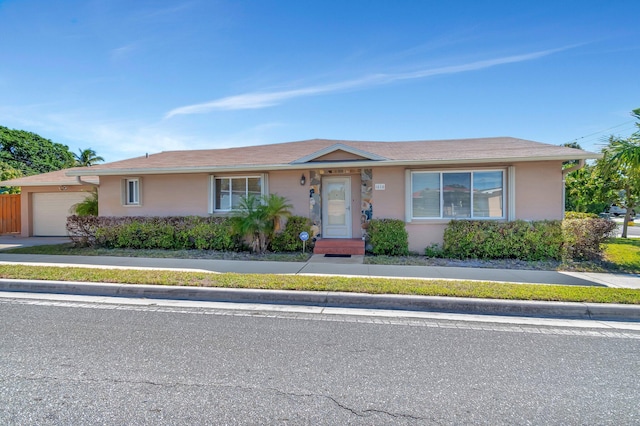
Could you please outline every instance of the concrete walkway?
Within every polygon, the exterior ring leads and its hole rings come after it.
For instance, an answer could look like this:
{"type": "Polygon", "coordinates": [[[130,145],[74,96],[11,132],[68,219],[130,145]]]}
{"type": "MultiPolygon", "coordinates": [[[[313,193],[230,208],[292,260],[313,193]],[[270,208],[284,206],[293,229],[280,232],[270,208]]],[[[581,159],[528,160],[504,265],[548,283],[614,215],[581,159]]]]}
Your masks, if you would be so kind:
{"type": "MultiPolygon", "coordinates": [[[[626,305],[521,301],[394,295],[373,295],[348,293],[197,288],[94,283],[48,282],[25,280],[0,280],[0,291],[10,291],[152,298],[159,299],[202,300],[249,303],[292,304],[386,309],[419,310],[494,315],[507,315],[583,319],[611,319],[621,321],[640,321],[640,306],[626,305]]],[[[31,255],[1,253],[0,264],[49,265],[63,267],[96,267],[101,268],[206,271],[212,273],[284,274],[433,279],[470,280],[521,283],[619,287],[640,289],[640,276],[633,275],[455,267],[380,265],[363,265],[363,257],[337,258],[314,256],[307,262],[246,261],[228,260],[86,256],[31,255]]],[[[51,239],[27,239],[29,245],[54,244],[51,239]]],[[[6,243],[0,237],[0,248],[6,243]]]]}
{"type": "Polygon", "coordinates": [[[373,277],[435,279],[490,281],[518,283],[574,285],[587,286],[604,286],[640,289],[640,276],[636,275],[525,270],[455,267],[387,265],[371,265],[362,263],[362,257],[354,256],[349,259],[314,256],[307,262],[248,261],[228,260],[155,258],[96,256],[74,256],[9,254],[0,252],[0,263],[14,263],[65,266],[168,269],[203,271],[222,273],[285,274],[316,275],[331,275],[373,277]]]}
{"type": "Polygon", "coordinates": [[[518,283],[599,286],[640,289],[640,275],[624,274],[593,273],[481,268],[430,266],[380,265],[363,264],[363,256],[353,256],[349,258],[337,258],[315,255],[307,262],[248,261],[230,260],[155,258],[97,256],[24,255],[2,253],[3,249],[41,245],[60,244],[70,241],[63,237],[40,237],[0,236],[0,262],[72,266],[192,270],[225,273],[328,275],[401,278],[443,279],[487,281],[518,283]]]}

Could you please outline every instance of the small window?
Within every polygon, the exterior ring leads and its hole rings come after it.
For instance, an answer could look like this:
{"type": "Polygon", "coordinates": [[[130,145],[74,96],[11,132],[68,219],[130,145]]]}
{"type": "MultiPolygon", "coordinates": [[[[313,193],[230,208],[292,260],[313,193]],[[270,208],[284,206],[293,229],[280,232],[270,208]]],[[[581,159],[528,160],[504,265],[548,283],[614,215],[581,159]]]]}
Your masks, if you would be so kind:
{"type": "Polygon", "coordinates": [[[238,208],[242,198],[251,194],[260,197],[264,192],[263,178],[259,176],[253,176],[237,177],[213,177],[213,184],[214,188],[213,195],[213,204],[214,211],[231,211],[238,208]]]}
{"type": "Polygon", "coordinates": [[[130,178],[124,180],[124,205],[140,205],[140,178],[130,178]]]}

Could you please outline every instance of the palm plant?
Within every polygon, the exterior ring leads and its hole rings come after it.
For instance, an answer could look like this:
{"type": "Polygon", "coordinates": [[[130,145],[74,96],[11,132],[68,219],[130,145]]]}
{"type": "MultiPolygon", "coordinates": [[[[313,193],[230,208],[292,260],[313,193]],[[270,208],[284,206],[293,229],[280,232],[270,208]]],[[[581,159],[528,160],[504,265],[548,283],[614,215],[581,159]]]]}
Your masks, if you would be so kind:
{"type": "Polygon", "coordinates": [[[281,219],[290,215],[291,204],[289,204],[286,198],[273,194],[266,196],[260,197],[250,194],[240,200],[239,207],[232,219],[232,225],[235,232],[249,240],[252,252],[261,254],[264,253],[280,224],[281,219]]]}
{"type": "Polygon", "coordinates": [[[293,207],[286,198],[275,194],[271,194],[263,197],[263,203],[266,207],[268,219],[273,223],[273,233],[280,231],[282,223],[282,219],[291,215],[291,210],[293,207]]]}
{"type": "Polygon", "coordinates": [[[91,191],[89,196],[85,198],[85,200],[72,206],[72,210],[79,216],[98,216],[98,193],[96,189],[91,191]]]}
{"type": "Polygon", "coordinates": [[[95,150],[89,148],[83,150],[79,148],[79,154],[73,154],[76,162],[76,166],[81,167],[86,167],[91,166],[99,162],[105,162],[104,158],[96,154],[95,150]]]}
{"type": "Polygon", "coordinates": [[[616,181],[620,182],[619,187],[624,194],[621,205],[626,208],[626,212],[623,226],[622,237],[627,238],[627,227],[631,217],[631,213],[638,203],[638,199],[640,195],[640,138],[638,138],[636,134],[626,139],[611,138],[609,145],[605,150],[602,166],[607,175],[611,177],[611,181],[616,181]]]}

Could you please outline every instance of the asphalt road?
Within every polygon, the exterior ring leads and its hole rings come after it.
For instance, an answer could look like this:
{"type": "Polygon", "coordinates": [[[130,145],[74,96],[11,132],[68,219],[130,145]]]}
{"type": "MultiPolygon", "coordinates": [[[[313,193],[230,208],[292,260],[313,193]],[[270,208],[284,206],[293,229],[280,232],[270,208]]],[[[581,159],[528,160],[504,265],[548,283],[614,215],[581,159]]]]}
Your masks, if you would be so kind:
{"type": "Polygon", "coordinates": [[[423,319],[322,315],[300,312],[239,311],[203,308],[121,305],[0,299],[0,424],[462,424],[602,424],[621,425],[640,424],[640,332],[564,327],[481,323],[423,319]]]}
{"type": "MultiPolygon", "coordinates": [[[[628,226],[627,231],[627,236],[630,238],[640,238],[640,216],[634,220],[634,226],[628,226]]],[[[622,231],[623,222],[623,218],[619,217],[615,217],[612,219],[618,223],[617,236],[619,237],[622,231]]]]}

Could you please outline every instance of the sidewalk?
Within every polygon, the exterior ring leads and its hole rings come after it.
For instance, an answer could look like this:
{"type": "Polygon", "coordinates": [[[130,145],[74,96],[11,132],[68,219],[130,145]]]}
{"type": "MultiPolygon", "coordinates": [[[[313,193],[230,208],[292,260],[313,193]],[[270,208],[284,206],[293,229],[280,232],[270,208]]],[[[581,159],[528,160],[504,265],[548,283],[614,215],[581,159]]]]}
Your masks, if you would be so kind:
{"type": "Polygon", "coordinates": [[[640,276],[634,275],[526,270],[456,267],[387,265],[371,265],[362,263],[362,257],[354,256],[349,259],[314,256],[307,262],[287,262],[193,259],[153,258],[97,256],[72,256],[8,254],[0,252],[0,262],[64,266],[169,269],[205,271],[223,273],[326,275],[399,278],[444,279],[508,282],[517,283],[620,287],[640,289],[640,276]]]}
{"type": "MultiPolygon", "coordinates": [[[[476,314],[544,317],[599,320],[640,321],[640,306],[576,303],[540,302],[392,295],[376,295],[345,293],[197,288],[91,283],[45,282],[22,280],[0,280],[0,291],[11,291],[153,298],[162,299],[202,300],[247,303],[292,304],[386,309],[419,310],[476,314]]],[[[328,275],[367,277],[468,280],[520,283],[618,287],[640,289],[640,276],[635,275],[454,267],[384,265],[368,265],[362,263],[362,256],[347,258],[326,258],[320,255],[313,256],[308,262],[247,261],[227,260],[85,256],[32,255],[9,254],[0,252],[0,264],[47,265],[65,267],[88,267],[128,269],[163,269],[225,273],[328,275]]]]}

